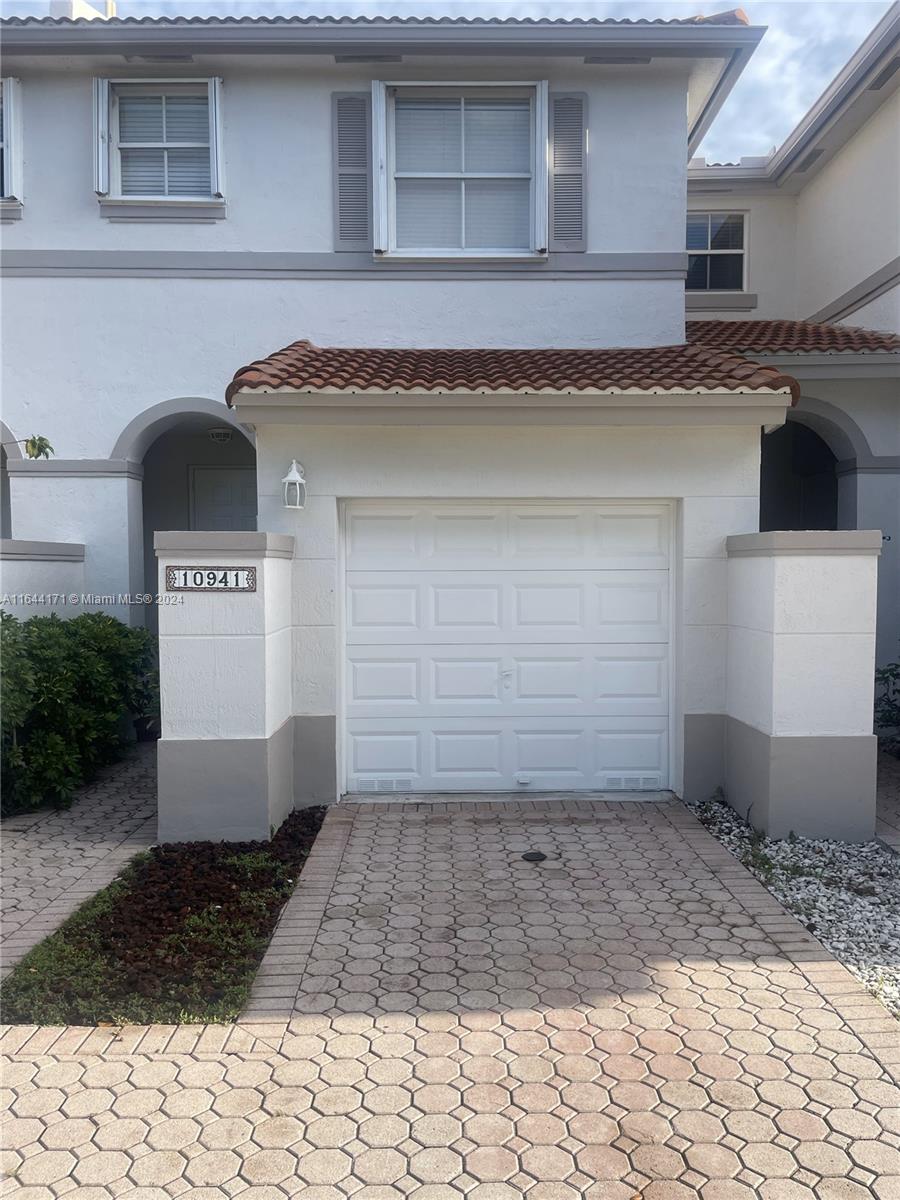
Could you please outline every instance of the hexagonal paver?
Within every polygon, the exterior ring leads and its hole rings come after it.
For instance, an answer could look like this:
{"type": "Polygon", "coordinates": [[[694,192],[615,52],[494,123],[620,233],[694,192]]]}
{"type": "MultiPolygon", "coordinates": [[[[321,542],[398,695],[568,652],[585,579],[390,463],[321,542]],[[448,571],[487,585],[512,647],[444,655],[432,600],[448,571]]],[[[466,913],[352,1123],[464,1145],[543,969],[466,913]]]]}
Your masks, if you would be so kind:
{"type": "Polygon", "coordinates": [[[317,1149],[304,1153],[300,1153],[295,1172],[309,1184],[325,1184],[332,1185],[338,1183],[352,1172],[352,1159],[348,1154],[336,1149],[317,1149]]]}
{"type": "Polygon", "coordinates": [[[267,1148],[252,1154],[244,1160],[240,1169],[245,1178],[254,1184],[277,1184],[293,1176],[297,1167],[297,1157],[283,1149],[267,1148]]]}
{"type": "Polygon", "coordinates": [[[409,1161],[409,1173],[424,1183],[447,1183],[459,1177],[463,1170],[463,1161],[460,1155],[448,1149],[430,1148],[413,1154],[409,1161]]]}
{"type": "Polygon", "coordinates": [[[393,1184],[399,1181],[406,1173],[407,1158],[394,1149],[384,1148],[376,1148],[363,1151],[353,1157],[353,1175],[367,1184],[393,1184]]]}
{"type": "Polygon", "coordinates": [[[310,859],[315,888],[291,901],[283,922],[279,969],[301,978],[293,1016],[224,1028],[159,1027],[109,1032],[109,1051],[97,1050],[99,1030],[79,1053],[85,1031],[38,1031],[35,1053],[15,1052],[5,1076],[10,1114],[4,1160],[17,1200],[192,1200],[397,1200],[765,1200],[899,1200],[900,1093],[868,1046],[866,1029],[879,1026],[879,1010],[823,957],[795,963],[765,930],[785,924],[762,890],[675,804],[604,806],[582,797],[576,807],[551,800],[514,805],[470,800],[440,805],[340,805],[328,817],[336,832],[324,864],[310,859]],[[304,930],[319,921],[313,944],[284,966],[296,910],[304,930]],[[525,863],[521,855],[536,845],[546,849],[543,864],[525,863]],[[842,1003],[828,1000],[833,979],[842,1003]]]}

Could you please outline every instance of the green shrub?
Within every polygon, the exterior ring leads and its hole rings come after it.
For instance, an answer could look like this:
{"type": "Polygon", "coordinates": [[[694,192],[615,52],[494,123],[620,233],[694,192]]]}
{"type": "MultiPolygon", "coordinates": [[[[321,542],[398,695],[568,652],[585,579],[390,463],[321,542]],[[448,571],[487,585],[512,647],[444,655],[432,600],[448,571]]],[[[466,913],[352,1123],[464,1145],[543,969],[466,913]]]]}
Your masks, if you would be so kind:
{"type": "Polygon", "coordinates": [[[23,622],[3,612],[0,616],[0,728],[3,780],[3,812],[27,810],[48,803],[65,806],[76,788],[90,778],[99,767],[114,760],[122,752],[122,720],[137,709],[151,671],[154,648],[153,636],[144,629],[132,628],[103,613],[88,613],[67,621],[54,616],[35,617],[23,622]]]}

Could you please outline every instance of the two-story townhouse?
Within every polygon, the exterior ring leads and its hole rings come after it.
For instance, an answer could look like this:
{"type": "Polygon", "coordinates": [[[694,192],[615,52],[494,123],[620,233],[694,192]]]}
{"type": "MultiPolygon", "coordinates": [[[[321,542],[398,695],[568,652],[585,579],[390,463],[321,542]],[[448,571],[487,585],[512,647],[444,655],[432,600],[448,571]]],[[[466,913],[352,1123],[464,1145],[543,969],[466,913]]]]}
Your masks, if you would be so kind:
{"type": "MultiPolygon", "coordinates": [[[[50,462],[8,461],[12,546],[53,559],[48,542],[83,544],[83,589],[93,594],[155,591],[154,539],[166,582],[177,590],[231,564],[257,601],[194,596],[189,613],[160,608],[164,735],[159,748],[162,835],[264,836],[291,806],[354,791],[712,790],[738,762],[762,813],[793,803],[794,826],[864,836],[874,793],[870,640],[864,598],[857,629],[838,622],[804,641],[775,682],[818,698],[787,701],[780,724],[752,716],[774,690],[757,672],[768,651],[729,621],[729,538],[759,531],[761,430],[782,427],[802,389],[790,372],[710,336],[685,339],[685,277],[697,281],[699,244],[685,245],[688,162],[763,32],[738,12],[678,21],[198,19],[4,21],[4,124],[8,195],[4,200],[4,441],[42,432],[57,448],[50,462]],[[839,644],[850,701],[838,706],[826,677],[839,644]]],[[[816,333],[827,352],[851,339],[854,361],[879,364],[895,340],[828,327],[816,333]]],[[[870,580],[872,545],[834,541],[870,580]]],[[[706,225],[709,239],[738,237],[718,202],[706,225]]],[[[752,543],[747,555],[777,554],[792,543],[752,543]]]]}

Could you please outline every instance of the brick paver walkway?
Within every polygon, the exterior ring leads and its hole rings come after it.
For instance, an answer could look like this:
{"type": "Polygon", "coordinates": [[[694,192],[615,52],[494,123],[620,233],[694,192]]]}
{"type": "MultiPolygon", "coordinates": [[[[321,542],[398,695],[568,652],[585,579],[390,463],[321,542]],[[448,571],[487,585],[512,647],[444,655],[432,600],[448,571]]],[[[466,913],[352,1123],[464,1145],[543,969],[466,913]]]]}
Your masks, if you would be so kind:
{"type": "Polygon", "coordinates": [[[6,1032],[10,1194],[29,1200],[73,1193],[83,1200],[106,1197],[274,1200],[289,1194],[308,1200],[519,1200],[892,1200],[900,1195],[900,1041],[894,1021],[681,806],[568,802],[344,805],[332,808],[267,957],[246,1023],[233,1027],[78,1030],[15,1028],[6,1032]],[[521,859],[533,847],[548,856],[538,865],[521,859]]]}
{"type": "Polygon", "coordinates": [[[127,759],[104,770],[98,779],[78,792],[70,809],[21,814],[2,821],[2,872],[0,876],[0,902],[2,906],[2,935],[0,939],[0,971],[7,974],[25,953],[56,928],[85,900],[112,881],[129,858],[156,839],[155,744],[138,745],[127,759]]]}
{"type": "Polygon", "coordinates": [[[879,757],[878,792],[876,831],[878,838],[900,854],[900,759],[882,752],[879,757]]]}

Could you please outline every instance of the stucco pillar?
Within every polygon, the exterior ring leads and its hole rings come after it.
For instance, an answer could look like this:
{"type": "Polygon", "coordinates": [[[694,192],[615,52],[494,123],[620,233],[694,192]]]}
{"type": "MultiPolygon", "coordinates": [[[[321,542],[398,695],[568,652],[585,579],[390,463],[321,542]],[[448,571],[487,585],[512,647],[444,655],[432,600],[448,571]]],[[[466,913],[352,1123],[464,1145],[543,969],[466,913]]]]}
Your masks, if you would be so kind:
{"type": "Polygon", "coordinates": [[[294,539],[288,535],[260,532],[197,532],[156,532],[154,542],[159,564],[159,590],[167,602],[159,604],[159,639],[162,736],[158,748],[159,837],[161,841],[265,839],[272,835],[293,807],[293,732],[291,682],[291,563],[294,539]],[[167,568],[231,569],[248,567],[256,573],[254,591],[167,591],[167,568]]]}
{"type": "Polygon", "coordinates": [[[872,734],[876,614],[877,558],[881,549],[881,531],[773,532],[728,537],[728,655],[726,697],[725,786],[728,802],[757,828],[773,837],[800,836],[861,841],[874,837],[877,740],[872,734]]]}

